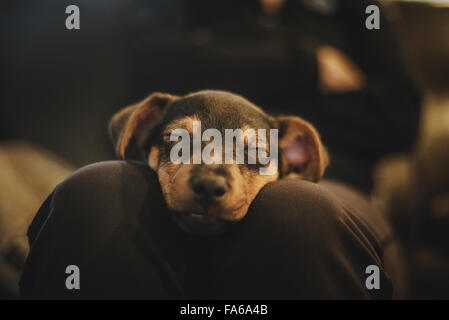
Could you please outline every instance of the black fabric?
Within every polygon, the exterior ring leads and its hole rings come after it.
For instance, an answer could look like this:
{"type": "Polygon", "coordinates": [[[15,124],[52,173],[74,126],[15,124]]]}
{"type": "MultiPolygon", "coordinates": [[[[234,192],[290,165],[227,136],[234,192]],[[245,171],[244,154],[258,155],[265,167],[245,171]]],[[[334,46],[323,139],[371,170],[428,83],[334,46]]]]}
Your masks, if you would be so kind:
{"type": "Polygon", "coordinates": [[[58,186],[41,207],[29,230],[31,249],[20,283],[22,298],[209,298],[392,298],[394,280],[387,275],[389,266],[385,264],[384,252],[392,243],[389,228],[381,214],[372,208],[363,196],[340,184],[328,181],[318,184],[297,180],[283,180],[272,183],[263,188],[251,206],[246,217],[226,234],[215,237],[197,237],[184,234],[172,220],[163,200],[156,175],[146,164],[134,162],[113,161],[94,164],[80,169],[58,186]],[[365,289],[366,267],[373,264],[381,269],[380,291],[365,289]],[[80,268],[80,290],[65,289],[66,267],[73,264],[80,268]]]}

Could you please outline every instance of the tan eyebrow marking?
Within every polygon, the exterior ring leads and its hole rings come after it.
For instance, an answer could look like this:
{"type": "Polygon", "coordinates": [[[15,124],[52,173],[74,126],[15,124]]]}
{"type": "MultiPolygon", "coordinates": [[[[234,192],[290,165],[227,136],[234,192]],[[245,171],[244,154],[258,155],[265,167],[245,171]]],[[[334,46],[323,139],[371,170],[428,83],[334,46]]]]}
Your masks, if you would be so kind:
{"type": "Polygon", "coordinates": [[[195,115],[191,116],[187,116],[183,118],[179,119],[177,119],[168,124],[163,132],[164,140],[166,136],[168,140],[170,138],[169,137],[174,130],[179,129],[186,129],[189,134],[193,134],[193,121],[199,121],[199,118],[195,115]]]}

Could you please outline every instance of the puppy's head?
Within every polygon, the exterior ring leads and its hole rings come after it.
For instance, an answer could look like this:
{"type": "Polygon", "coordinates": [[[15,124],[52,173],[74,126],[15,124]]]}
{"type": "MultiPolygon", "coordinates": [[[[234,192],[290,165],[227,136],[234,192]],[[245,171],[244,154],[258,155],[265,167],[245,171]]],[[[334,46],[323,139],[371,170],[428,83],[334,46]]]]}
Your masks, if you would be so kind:
{"type": "Polygon", "coordinates": [[[328,163],[327,153],[321,142],[318,134],[311,124],[298,117],[270,117],[259,108],[240,96],[222,91],[201,91],[181,97],[159,93],[154,93],[139,103],[126,107],[114,116],[110,122],[109,130],[116,147],[116,152],[123,159],[145,160],[157,173],[165,200],[175,220],[185,231],[195,234],[219,234],[228,226],[242,219],[246,214],[250,204],[264,185],[281,177],[294,176],[313,181],[320,180],[328,163]],[[278,154],[274,162],[259,161],[261,149],[267,155],[278,154]],[[182,161],[174,161],[174,157],[182,149],[185,153],[182,161]],[[238,128],[245,134],[232,136],[229,140],[229,130],[236,132],[238,128]],[[243,162],[226,160],[230,150],[232,160],[241,155],[243,162]],[[267,170],[268,174],[260,174],[261,170],[275,164],[275,170],[267,170]],[[270,129],[278,132],[274,140],[270,136],[270,129]],[[260,135],[265,136],[263,147],[258,140],[260,135]],[[195,154],[195,145],[200,147],[200,154],[195,154]],[[186,133],[185,137],[175,135],[180,132],[186,133]],[[253,151],[255,145],[259,150],[253,151]],[[241,150],[237,141],[241,142],[241,150]]]}

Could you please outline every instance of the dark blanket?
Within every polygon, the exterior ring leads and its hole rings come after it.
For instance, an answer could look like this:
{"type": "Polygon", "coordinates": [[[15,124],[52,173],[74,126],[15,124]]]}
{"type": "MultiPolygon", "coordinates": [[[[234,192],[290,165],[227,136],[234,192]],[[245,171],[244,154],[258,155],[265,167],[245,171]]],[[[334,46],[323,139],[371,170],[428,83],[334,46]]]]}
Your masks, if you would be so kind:
{"type": "Polygon", "coordinates": [[[399,258],[387,223],[362,195],[342,185],[327,181],[318,184],[297,180],[281,180],[264,187],[251,206],[247,216],[226,234],[215,237],[196,237],[185,234],[171,219],[162,197],[155,173],[143,163],[115,161],[94,164],[80,169],[58,186],[41,207],[29,230],[31,249],[21,280],[21,296],[27,298],[290,298],[390,298],[399,293],[400,285],[396,282],[399,258]],[[68,290],[65,285],[68,276],[65,272],[68,265],[77,265],[80,271],[80,290],[68,290]],[[365,272],[368,265],[377,265],[380,270],[380,289],[367,290],[365,283],[368,276],[365,272]]]}

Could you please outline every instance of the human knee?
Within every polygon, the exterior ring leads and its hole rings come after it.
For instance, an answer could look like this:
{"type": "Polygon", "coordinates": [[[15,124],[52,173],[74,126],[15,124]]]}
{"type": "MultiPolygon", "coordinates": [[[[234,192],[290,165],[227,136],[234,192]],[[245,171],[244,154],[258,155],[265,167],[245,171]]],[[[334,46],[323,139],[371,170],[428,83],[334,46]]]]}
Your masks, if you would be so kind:
{"type": "Polygon", "coordinates": [[[280,180],[266,186],[257,197],[250,209],[249,218],[258,220],[258,227],[263,229],[275,237],[286,238],[290,241],[297,241],[317,244],[317,242],[327,241],[332,238],[332,234],[336,233],[341,223],[342,213],[341,209],[330,194],[323,188],[314,183],[298,180],[280,180]]]}

